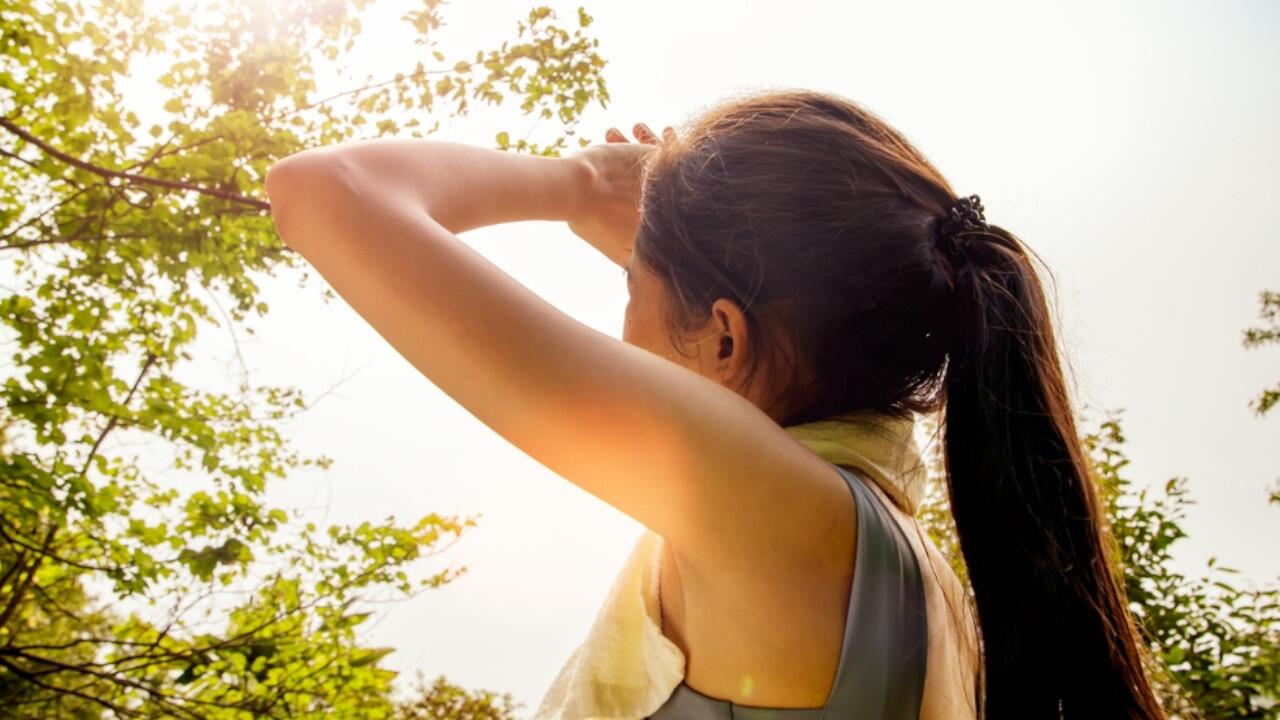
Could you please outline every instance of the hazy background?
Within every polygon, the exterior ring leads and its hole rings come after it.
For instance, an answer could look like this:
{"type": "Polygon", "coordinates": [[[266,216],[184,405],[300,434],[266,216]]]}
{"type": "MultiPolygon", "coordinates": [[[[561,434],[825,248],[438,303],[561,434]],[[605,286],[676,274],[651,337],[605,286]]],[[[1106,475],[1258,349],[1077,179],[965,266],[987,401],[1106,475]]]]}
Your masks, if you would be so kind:
{"type": "MultiPolygon", "coordinates": [[[[1280,376],[1280,349],[1244,350],[1242,329],[1257,322],[1258,290],[1280,287],[1280,219],[1276,214],[1280,154],[1280,3],[1075,3],[1051,8],[1025,3],[650,2],[589,4],[613,102],[587,112],[581,133],[600,143],[606,128],[645,121],[657,131],[730,94],[792,86],[836,92],[864,104],[900,129],[940,168],[960,194],[980,193],[988,219],[1016,232],[1047,260],[1056,275],[1061,335],[1069,353],[1078,404],[1123,409],[1131,476],[1145,484],[1185,475],[1197,504],[1185,526],[1192,536],[1177,549],[1179,568],[1195,573],[1211,555],[1259,580],[1280,575],[1280,509],[1266,504],[1267,490],[1280,475],[1280,418],[1256,419],[1246,402],[1280,376]]],[[[511,692],[530,715],[557,671],[589,627],[626,553],[642,530],[634,521],[546,470],[472,417],[416,371],[340,300],[325,304],[315,275],[304,290],[295,275],[263,279],[271,318],[237,340],[254,383],[297,385],[313,396],[333,387],[314,409],[287,426],[295,450],[334,458],[331,470],[299,473],[276,488],[278,500],[311,511],[310,519],[356,523],[392,515],[405,522],[429,512],[479,514],[479,525],[423,570],[466,564],[469,573],[441,589],[386,608],[368,641],[397,647],[389,666],[446,675],[464,685],[511,692]]],[[[558,223],[516,223],[473,231],[462,238],[515,277],[585,324],[620,337],[625,294],[621,271],[558,223]]],[[[440,40],[450,62],[509,40],[533,3],[487,0],[445,5],[440,40]]],[[[418,62],[395,20],[407,5],[387,0],[364,23],[375,42],[346,59],[352,68],[386,79],[418,62]]],[[[559,126],[524,117],[510,105],[444,124],[436,137],[491,146],[497,129],[547,142],[559,126]]],[[[226,329],[205,328],[190,381],[207,386],[238,377],[241,368],[226,329]]],[[[576,4],[553,3],[565,26],[575,25],[576,4]]]]}

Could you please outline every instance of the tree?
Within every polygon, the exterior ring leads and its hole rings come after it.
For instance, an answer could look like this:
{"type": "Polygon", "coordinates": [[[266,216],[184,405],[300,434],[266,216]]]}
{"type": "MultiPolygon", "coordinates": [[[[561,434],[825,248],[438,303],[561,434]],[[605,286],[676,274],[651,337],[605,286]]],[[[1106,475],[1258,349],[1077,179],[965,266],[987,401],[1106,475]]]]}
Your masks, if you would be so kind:
{"type": "MultiPolygon", "coordinates": [[[[1280,344],[1280,292],[1264,290],[1259,293],[1260,315],[1265,324],[1260,327],[1246,328],[1243,344],[1246,348],[1256,348],[1271,344],[1280,344]]],[[[1258,416],[1264,416],[1280,399],[1280,383],[1273,387],[1264,389],[1259,396],[1249,403],[1258,416]]]]}
{"type": "Polygon", "coordinates": [[[1171,547],[1186,536],[1180,525],[1192,500],[1188,496],[1185,478],[1170,478],[1157,493],[1149,489],[1136,490],[1121,471],[1129,462],[1119,450],[1124,441],[1119,422],[1112,417],[1088,438],[1113,531],[1118,538],[1130,604],[1165,672],[1161,680],[1166,706],[1176,709],[1181,717],[1197,717],[1196,709],[1207,718],[1280,718],[1280,584],[1246,588],[1237,577],[1238,571],[1210,560],[1203,576],[1188,577],[1171,569],[1171,547]]]}
{"type": "MultiPolygon", "coordinates": [[[[1264,290],[1259,293],[1260,315],[1265,324],[1260,327],[1246,328],[1243,343],[1246,348],[1257,348],[1265,345],[1280,343],[1280,293],[1264,290]]],[[[1270,388],[1265,388],[1250,404],[1258,416],[1264,416],[1280,399],[1280,383],[1270,388]]],[[[1280,504],[1280,483],[1278,481],[1270,493],[1270,499],[1272,503],[1280,504]]]]}
{"type": "Polygon", "coordinates": [[[422,118],[465,115],[472,100],[498,107],[511,96],[525,114],[559,121],[564,133],[545,147],[498,133],[498,148],[558,155],[588,102],[609,100],[584,9],[565,27],[549,7],[534,7],[502,46],[452,61],[436,50],[441,1],[425,0],[402,16],[415,31],[414,64],[387,78],[367,78],[320,98],[315,78],[361,38],[360,14],[372,0],[227,0],[214,5],[178,0],[163,7],[137,0],[0,0],[0,260],[7,264],[0,315],[13,348],[0,392],[0,711],[10,717],[304,718],[309,717],[504,717],[510,709],[439,680],[412,701],[391,697],[392,673],[378,663],[392,649],[364,647],[357,634],[370,600],[403,597],[445,584],[467,568],[449,568],[418,578],[417,564],[457,539],[475,520],[429,513],[416,521],[321,527],[265,502],[267,484],[300,468],[329,466],[331,458],[301,456],[288,448],[277,426],[311,405],[297,388],[251,385],[247,369],[233,393],[191,387],[178,378],[203,321],[252,334],[244,320],[267,313],[256,283],[261,274],[306,267],[277,237],[260,192],[266,170],[276,160],[303,148],[361,137],[431,134],[422,118]],[[131,453],[126,438],[162,446],[176,471],[194,476],[198,486],[183,490],[159,479],[131,453]],[[122,82],[146,63],[163,62],[163,106],[149,116],[122,82]]]}

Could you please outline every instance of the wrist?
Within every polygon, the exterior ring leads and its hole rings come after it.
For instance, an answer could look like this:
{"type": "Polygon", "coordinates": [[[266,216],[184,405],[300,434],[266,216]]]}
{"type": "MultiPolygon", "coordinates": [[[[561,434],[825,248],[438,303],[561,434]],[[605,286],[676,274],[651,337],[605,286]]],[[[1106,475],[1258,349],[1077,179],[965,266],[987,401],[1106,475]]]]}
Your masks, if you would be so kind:
{"type": "Polygon", "coordinates": [[[566,179],[564,197],[566,201],[564,221],[573,222],[583,217],[587,210],[591,205],[597,180],[597,169],[580,154],[557,158],[562,165],[562,170],[566,179]]]}

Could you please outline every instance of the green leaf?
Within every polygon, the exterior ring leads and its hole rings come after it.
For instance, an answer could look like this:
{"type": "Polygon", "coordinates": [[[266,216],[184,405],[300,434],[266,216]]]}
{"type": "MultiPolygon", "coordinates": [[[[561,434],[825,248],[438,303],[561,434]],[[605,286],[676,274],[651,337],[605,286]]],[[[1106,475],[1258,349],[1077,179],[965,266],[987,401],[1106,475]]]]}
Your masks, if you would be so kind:
{"type": "Polygon", "coordinates": [[[377,662],[381,658],[394,652],[395,648],[378,648],[359,652],[353,656],[349,664],[353,668],[365,667],[377,662]]]}

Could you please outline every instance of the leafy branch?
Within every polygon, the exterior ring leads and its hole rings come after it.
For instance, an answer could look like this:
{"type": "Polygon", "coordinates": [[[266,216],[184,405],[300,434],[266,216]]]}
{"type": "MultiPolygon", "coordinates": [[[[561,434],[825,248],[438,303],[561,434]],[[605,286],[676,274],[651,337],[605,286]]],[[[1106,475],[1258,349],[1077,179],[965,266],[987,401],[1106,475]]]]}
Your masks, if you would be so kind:
{"type": "Polygon", "coordinates": [[[58,150],[51,145],[19,127],[7,118],[0,118],[0,126],[12,134],[42,150],[45,154],[64,163],[91,173],[107,180],[121,180],[131,184],[157,187],[173,190],[181,190],[190,191],[246,205],[259,210],[270,211],[270,205],[265,201],[249,198],[239,194],[213,188],[207,188],[192,183],[148,177],[140,174],[110,170],[78,159],[58,150]]]}

